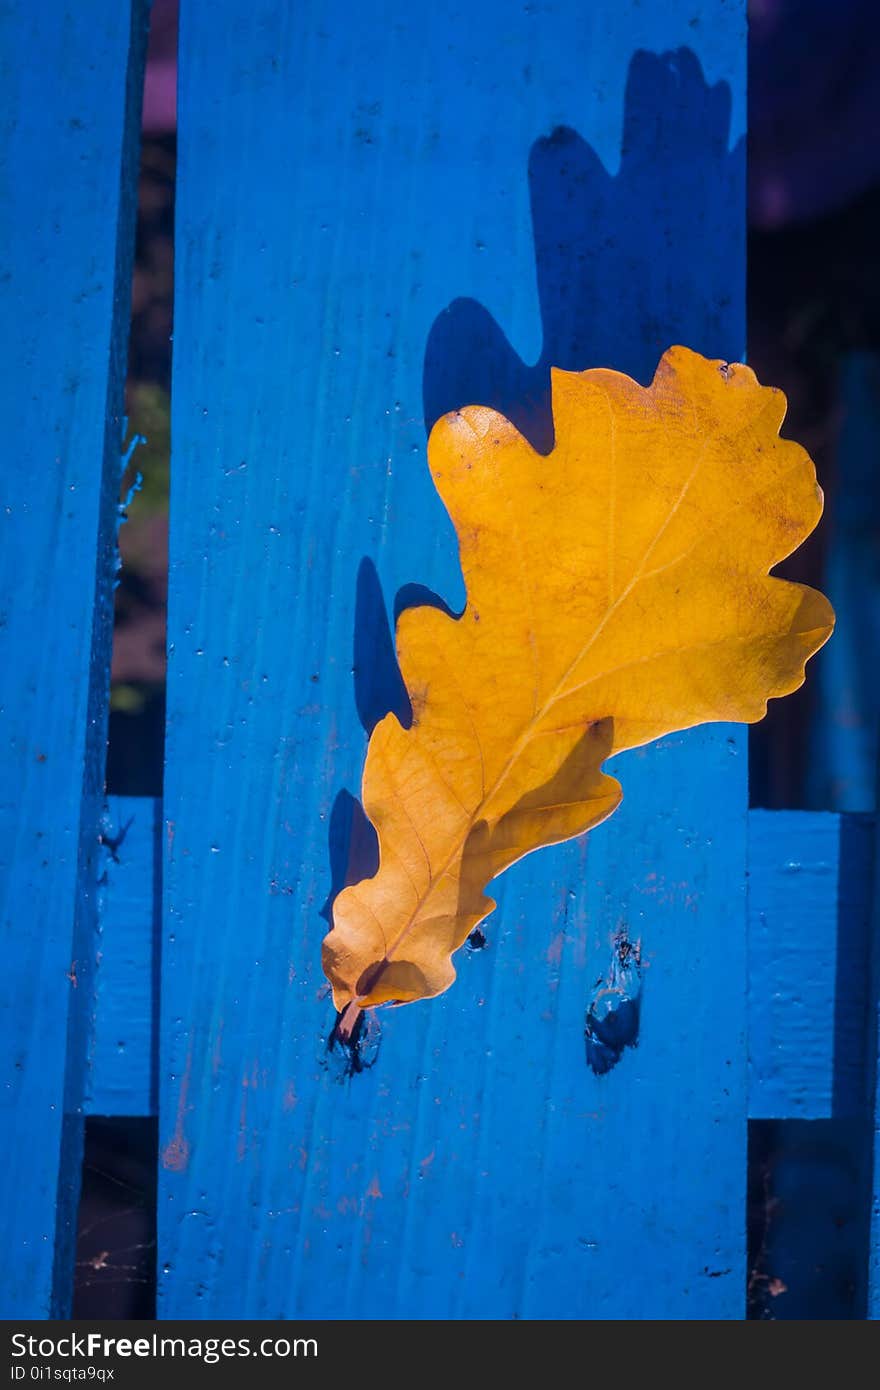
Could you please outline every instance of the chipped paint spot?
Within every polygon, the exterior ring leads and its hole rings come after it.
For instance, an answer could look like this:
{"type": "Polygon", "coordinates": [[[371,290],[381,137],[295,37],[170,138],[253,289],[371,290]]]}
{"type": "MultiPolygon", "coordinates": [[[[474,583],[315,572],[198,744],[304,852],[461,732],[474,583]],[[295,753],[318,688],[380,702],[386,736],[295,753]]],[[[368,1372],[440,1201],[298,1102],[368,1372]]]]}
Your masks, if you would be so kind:
{"type": "Polygon", "coordinates": [[[222,1020],[218,1024],[212,1055],[212,1073],[215,1078],[218,1074],[222,1064],[222,1040],[224,1024],[222,1020]]]}
{"type": "Polygon", "coordinates": [[[554,935],[546,952],[546,957],[548,964],[555,967],[559,965],[562,959],[565,941],[565,930],[561,930],[554,935]]]}
{"type": "Polygon", "coordinates": [[[247,1079],[242,1082],[242,1094],[240,1106],[238,1130],[236,1149],[236,1157],[238,1162],[243,1162],[247,1149],[246,1137],[247,1117],[247,1079]]]}
{"type": "Polygon", "coordinates": [[[607,975],[596,982],[587,1010],[584,1029],[587,1063],[596,1075],[603,1075],[617,1065],[625,1049],[637,1046],[640,1020],[642,980],[641,943],[630,941],[625,924],[621,924],[612,941],[611,962],[607,975]]]}
{"type": "Polygon", "coordinates": [[[237,1154],[237,1159],[240,1163],[244,1158],[249,1148],[247,1120],[248,1090],[256,1090],[258,1086],[265,1085],[265,1073],[260,1073],[258,1063],[255,1059],[252,1064],[250,1074],[245,1073],[242,1077],[241,1084],[242,1093],[239,1117],[239,1124],[236,1150],[237,1154]]]}
{"type": "Polygon", "coordinates": [[[180,1085],[174,1130],[171,1138],[162,1152],[162,1167],[169,1171],[182,1172],[187,1170],[190,1154],[190,1144],[185,1132],[185,1123],[187,1114],[192,1107],[188,1103],[188,1098],[192,1066],[192,1045],[191,1043],[180,1085]]]}

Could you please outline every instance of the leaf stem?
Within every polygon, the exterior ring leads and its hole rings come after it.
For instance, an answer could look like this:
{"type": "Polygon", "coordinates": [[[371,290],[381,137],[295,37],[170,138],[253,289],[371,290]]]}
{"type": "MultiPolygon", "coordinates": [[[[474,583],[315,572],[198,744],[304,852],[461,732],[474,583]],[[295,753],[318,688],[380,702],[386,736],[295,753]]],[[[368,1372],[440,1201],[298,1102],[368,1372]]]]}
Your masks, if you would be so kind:
{"type": "Polygon", "coordinates": [[[342,1012],[337,1025],[336,1032],[337,1038],[344,1043],[350,1042],[359,1018],[364,1011],[362,1007],[356,1000],[352,1000],[342,1012]]]}

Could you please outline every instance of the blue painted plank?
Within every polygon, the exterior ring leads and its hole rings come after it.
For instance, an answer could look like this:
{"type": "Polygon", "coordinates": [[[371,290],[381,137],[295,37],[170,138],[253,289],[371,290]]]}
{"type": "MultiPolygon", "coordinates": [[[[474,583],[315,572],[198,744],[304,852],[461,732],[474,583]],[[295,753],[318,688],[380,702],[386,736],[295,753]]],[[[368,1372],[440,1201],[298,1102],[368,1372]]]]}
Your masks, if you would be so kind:
{"type": "Polygon", "coordinates": [[[0,384],[0,414],[4,423],[0,528],[0,749],[0,935],[4,965],[0,980],[0,1245],[6,1254],[1,1315],[18,1318],[65,1314],[72,1280],[72,1240],[79,1183],[80,1115],[92,1002],[91,960],[103,776],[124,378],[145,7],[91,0],[45,6],[13,0],[0,11],[0,226],[5,250],[0,289],[0,323],[8,351],[0,384]]]}
{"type": "Polygon", "coordinates": [[[402,698],[391,662],[387,612],[425,584],[454,606],[462,598],[453,536],[425,469],[425,418],[473,398],[515,405],[537,438],[546,438],[546,367],[610,364],[648,378],[663,347],[679,339],[713,355],[738,356],[743,344],[743,207],[744,15],[741,3],[576,3],[413,6],[397,0],[290,7],[229,3],[220,26],[209,0],[182,8],[177,226],[161,1076],[160,1307],[168,1316],[740,1317],[744,1304],[746,771],[742,731],[716,727],[625,758],[626,808],[589,841],[534,856],[506,877],[486,949],[463,959],[457,986],[439,1001],[384,1014],[377,1064],[346,1082],[325,1043],[333,1018],[318,959],[328,893],[369,862],[370,842],[354,806],[369,723],[402,698]],[[642,947],[641,1042],[602,1077],[585,1066],[584,1015],[624,927],[642,947]]]}
{"type": "Polygon", "coordinates": [[[158,1113],[159,963],[161,896],[162,831],[161,802],[153,797],[110,797],[103,830],[104,868],[99,882],[97,951],[95,975],[95,1023],[89,1056],[84,1108],[86,1114],[117,1116],[146,1116],[158,1113]]]}
{"type": "MultiPolygon", "coordinates": [[[[751,810],[748,817],[748,1014],[749,1118],[759,1120],[829,1119],[864,1115],[866,1039],[863,1015],[867,1005],[874,820],[867,815],[751,810]]],[[[161,913],[162,811],[159,799],[110,797],[106,821],[104,873],[99,900],[100,927],[95,1029],[86,1102],[87,1113],[144,1116],[157,1113],[156,1054],[158,1047],[157,978],[161,913]]]]}
{"type": "Polygon", "coordinates": [[[865,1102],[866,1014],[869,987],[871,891],[874,829],[872,817],[812,812],[751,811],[749,819],[749,1112],[752,1119],[830,1119],[863,1115],[865,1102]]]}

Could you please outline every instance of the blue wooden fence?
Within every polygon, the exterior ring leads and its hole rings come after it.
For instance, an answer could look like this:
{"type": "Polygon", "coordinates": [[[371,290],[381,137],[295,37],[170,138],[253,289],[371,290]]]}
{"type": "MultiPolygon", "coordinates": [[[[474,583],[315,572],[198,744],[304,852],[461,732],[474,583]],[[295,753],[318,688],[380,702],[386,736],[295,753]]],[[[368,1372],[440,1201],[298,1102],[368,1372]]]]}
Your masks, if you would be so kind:
{"type": "Polygon", "coordinates": [[[1,14],[3,136],[0,217],[17,228],[0,300],[21,341],[6,378],[0,693],[5,771],[0,796],[4,954],[0,1209],[6,1317],[65,1312],[71,1292],[71,1238],[84,1114],[159,1115],[158,1301],[161,1317],[742,1318],[745,1306],[747,1120],[873,1113],[877,983],[870,952],[872,825],[869,815],[747,813],[746,732],[715,725],[627,755],[625,807],[587,840],[534,855],[506,875],[484,949],[465,956],[456,988],[435,1002],[384,1014],[374,1064],[350,1078],[326,1042],[334,1020],[318,952],[332,893],[368,868],[370,848],[355,802],[368,729],[402,698],[388,631],[394,614],[428,589],[453,605],[462,597],[453,534],[425,470],[426,424],[468,400],[503,406],[546,443],[548,366],[614,365],[644,380],[671,341],[732,359],[744,353],[744,0],[548,0],[542,4],[321,0],[184,0],[181,6],[166,773],[163,801],[101,801],[120,421],[144,6],[94,0],[43,8],[12,0],[1,14]],[[638,1030],[608,1071],[586,1065],[584,1023],[596,987],[621,968],[620,936],[639,947],[624,965],[638,1030]],[[39,73],[15,55],[44,53],[39,73]]]}

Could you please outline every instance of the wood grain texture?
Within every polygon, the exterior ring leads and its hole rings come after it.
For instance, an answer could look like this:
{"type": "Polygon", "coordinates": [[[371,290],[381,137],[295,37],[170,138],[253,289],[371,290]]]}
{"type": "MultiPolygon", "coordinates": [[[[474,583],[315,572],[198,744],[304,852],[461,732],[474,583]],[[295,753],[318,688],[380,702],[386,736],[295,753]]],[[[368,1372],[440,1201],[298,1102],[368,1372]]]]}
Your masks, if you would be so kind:
{"type": "Polygon", "coordinates": [[[97,952],[95,966],[95,1021],[90,1050],[84,1107],[85,1113],[110,1116],[148,1116],[158,1112],[159,978],[162,842],[161,801],[146,797],[110,797],[103,823],[104,866],[99,883],[97,952]]]}
{"type": "Polygon", "coordinates": [[[870,983],[870,924],[874,826],[872,816],[752,810],[749,817],[749,1112],[752,1119],[825,1119],[863,1116],[865,1104],[866,1015],[870,983]]]}
{"type": "Polygon", "coordinates": [[[607,364],[648,379],[664,346],[680,340],[709,355],[738,356],[743,346],[743,5],[674,0],[663,7],[561,0],[539,7],[378,4],[227,5],[222,26],[208,0],[182,6],[179,125],[161,1073],[160,1308],[164,1317],[741,1317],[744,1303],[746,762],[741,731],[719,726],[626,757],[627,805],[593,837],[526,860],[506,877],[485,949],[465,960],[454,994],[384,1016],[376,1065],[349,1080],[325,1041],[334,1020],[320,969],[321,907],[345,877],[346,835],[370,721],[397,699],[383,606],[414,582],[460,603],[453,535],[425,469],[423,395],[429,413],[508,390],[513,352],[540,396],[544,349],[568,368],[607,364]],[[626,931],[642,952],[641,1040],[604,1076],[585,1067],[584,1014],[626,931]]]}
{"type": "Polygon", "coordinates": [[[93,986],[91,977],[107,706],[119,471],[145,5],[89,0],[49,7],[13,0],[0,13],[0,221],[6,233],[0,314],[7,351],[0,392],[4,434],[0,520],[0,586],[4,608],[0,634],[0,700],[3,773],[0,779],[0,928],[4,965],[0,985],[0,1127],[4,1135],[0,1165],[0,1242],[7,1258],[1,1308],[5,1318],[65,1314],[72,1277],[72,1240],[79,1183],[81,1110],[93,986]]]}

